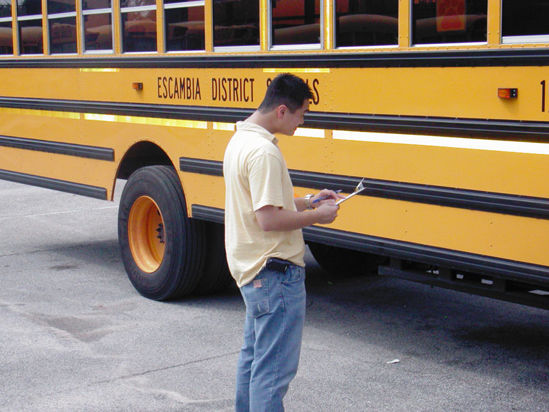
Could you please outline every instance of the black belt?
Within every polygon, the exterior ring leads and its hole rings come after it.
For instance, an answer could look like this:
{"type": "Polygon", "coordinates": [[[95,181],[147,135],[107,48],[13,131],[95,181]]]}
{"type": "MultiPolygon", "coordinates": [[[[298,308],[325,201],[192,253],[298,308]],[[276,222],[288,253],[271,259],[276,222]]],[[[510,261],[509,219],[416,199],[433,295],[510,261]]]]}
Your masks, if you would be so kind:
{"type": "Polygon", "coordinates": [[[294,265],[292,262],[285,260],[271,257],[267,259],[267,261],[265,267],[270,270],[277,271],[283,273],[285,273],[289,266],[294,265]]]}

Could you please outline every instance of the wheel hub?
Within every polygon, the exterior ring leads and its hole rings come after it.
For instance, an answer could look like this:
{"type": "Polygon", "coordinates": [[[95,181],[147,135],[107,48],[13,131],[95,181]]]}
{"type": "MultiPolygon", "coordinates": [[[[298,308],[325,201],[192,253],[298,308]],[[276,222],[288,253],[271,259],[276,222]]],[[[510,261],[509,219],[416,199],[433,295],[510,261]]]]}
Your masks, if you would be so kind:
{"type": "Polygon", "coordinates": [[[155,201],[150,196],[140,196],[133,204],[130,211],[128,222],[128,236],[129,244],[134,260],[139,268],[146,273],[151,273],[157,270],[160,266],[163,259],[165,247],[165,242],[164,221],[159,208],[155,201]]]}

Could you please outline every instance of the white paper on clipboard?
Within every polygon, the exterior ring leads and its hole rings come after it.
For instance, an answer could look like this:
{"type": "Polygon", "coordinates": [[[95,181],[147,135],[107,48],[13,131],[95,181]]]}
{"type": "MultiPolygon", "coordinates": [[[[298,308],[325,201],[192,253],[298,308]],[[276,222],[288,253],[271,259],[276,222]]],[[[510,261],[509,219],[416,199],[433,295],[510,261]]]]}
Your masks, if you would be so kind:
{"type": "Polygon", "coordinates": [[[355,191],[344,198],[337,201],[336,204],[337,205],[338,205],[349,199],[354,196],[358,194],[366,189],[366,187],[364,184],[364,182],[365,178],[363,178],[358,184],[355,189],[355,191]]]}

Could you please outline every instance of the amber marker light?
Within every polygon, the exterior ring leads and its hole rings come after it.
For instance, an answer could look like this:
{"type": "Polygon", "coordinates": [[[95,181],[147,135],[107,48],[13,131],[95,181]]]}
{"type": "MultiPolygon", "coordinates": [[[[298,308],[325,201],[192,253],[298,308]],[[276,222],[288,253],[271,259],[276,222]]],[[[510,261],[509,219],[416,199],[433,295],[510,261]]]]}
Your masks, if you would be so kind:
{"type": "Polygon", "coordinates": [[[143,83],[141,82],[133,82],[132,84],[132,88],[137,91],[139,91],[143,90],[143,83]]]}
{"type": "Polygon", "coordinates": [[[518,89],[516,88],[498,88],[498,97],[502,99],[512,99],[517,98],[518,94],[518,89]]]}

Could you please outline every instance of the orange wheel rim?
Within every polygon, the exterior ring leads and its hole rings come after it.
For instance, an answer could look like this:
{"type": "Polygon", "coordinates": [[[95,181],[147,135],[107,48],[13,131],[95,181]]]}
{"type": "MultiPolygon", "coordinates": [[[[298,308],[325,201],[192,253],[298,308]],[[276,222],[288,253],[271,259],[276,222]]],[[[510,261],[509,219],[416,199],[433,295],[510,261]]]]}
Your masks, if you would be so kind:
{"type": "Polygon", "coordinates": [[[147,196],[140,196],[134,203],[131,208],[128,221],[128,236],[130,249],[135,262],[140,269],[147,273],[151,273],[157,270],[161,264],[163,259],[165,247],[164,221],[158,206],[154,200],[147,196]]]}

